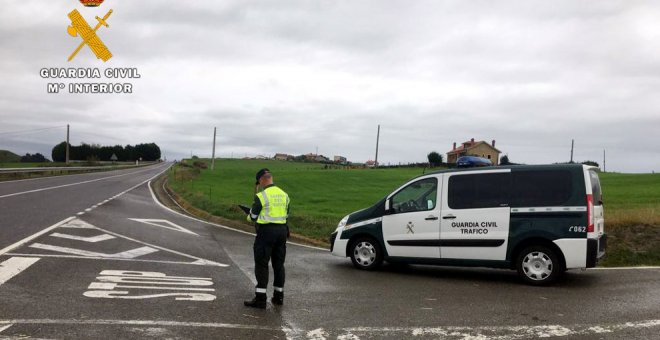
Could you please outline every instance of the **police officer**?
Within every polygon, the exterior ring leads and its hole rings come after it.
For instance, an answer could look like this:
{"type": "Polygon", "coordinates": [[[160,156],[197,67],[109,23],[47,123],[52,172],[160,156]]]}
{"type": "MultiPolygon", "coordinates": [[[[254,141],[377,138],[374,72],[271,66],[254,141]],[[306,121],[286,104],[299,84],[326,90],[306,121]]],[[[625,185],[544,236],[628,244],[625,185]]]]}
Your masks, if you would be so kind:
{"type": "Polygon", "coordinates": [[[274,294],[271,300],[272,304],[283,305],[283,292],[285,277],[284,265],[286,253],[286,243],[288,235],[287,221],[289,204],[289,197],[283,190],[273,184],[273,177],[269,170],[264,168],[258,171],[256,175],[257,184],[257,190],[252,207],[246,220],[256,222],[256,238],[253,246],[255,265],[255,275],[257,280],[256,293],[254,299],[244,301],[244,306],[266,309],[267,289],[269,274],[268,264],[271,259],[274,273],[274,294]]]}

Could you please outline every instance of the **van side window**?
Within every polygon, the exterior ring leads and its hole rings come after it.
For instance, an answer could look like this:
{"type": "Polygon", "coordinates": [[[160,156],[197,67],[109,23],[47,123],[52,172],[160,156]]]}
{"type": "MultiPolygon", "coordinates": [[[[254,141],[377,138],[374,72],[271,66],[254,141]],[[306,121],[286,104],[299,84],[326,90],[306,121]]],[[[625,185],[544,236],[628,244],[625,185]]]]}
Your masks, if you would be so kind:
{"type": "Polygon", "coordinates": [[[573,182],[571,172],[564,170],[542,170],[538,171],[516,171],[512,172],[512,180],[511,207],[521,207],[562,206],[571,198],[573,191],[573,182]]]}
{"type": "Polygon", "coordinates": [[[432,210],[435,208],[437,200],[437,178],[428,178],[413,183],[404,188],[393,196],[391,199],[391,206],[393,210],[393,213],[401,213],[432,210]]]}
{"type": "Polygon", "coordinates": [[[462,209],[485,208],[508,206],[509,200],[508,196],[510,184],[510,173],[481,173],[483,174],[454,175],[449,178],[448,186],[448,204],[451,209],[462,209]]]}

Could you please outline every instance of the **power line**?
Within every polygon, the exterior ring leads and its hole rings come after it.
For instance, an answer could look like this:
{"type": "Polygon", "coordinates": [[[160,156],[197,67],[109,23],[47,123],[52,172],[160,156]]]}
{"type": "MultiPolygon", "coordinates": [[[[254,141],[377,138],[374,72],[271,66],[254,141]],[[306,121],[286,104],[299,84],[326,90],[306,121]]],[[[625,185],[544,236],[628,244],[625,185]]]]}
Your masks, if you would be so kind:
{"type": "Polygon", "coordinates": [[[67,126],[65,125],[61,126],[58,126],[42,128],[31,129],[23,130],[12,131],[0,132],[0,135],[8,135],[27,134],[42,131],[56,129],[60,128],[64,128],[67,126]]]}

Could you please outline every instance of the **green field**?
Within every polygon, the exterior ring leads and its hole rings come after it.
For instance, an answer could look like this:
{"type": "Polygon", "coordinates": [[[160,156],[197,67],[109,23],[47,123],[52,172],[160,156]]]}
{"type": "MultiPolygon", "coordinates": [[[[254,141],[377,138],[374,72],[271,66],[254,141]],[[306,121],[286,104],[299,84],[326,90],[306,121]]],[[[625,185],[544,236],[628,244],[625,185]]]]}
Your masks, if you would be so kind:
{"type": "MultiPolygon", "coordinates": [[[[170,188],[192,205],[215,215],[234,220],[244,221],[245,216],[235,205],[240,204],[251,204],[254,192],[254,176],[257,170],[266,167],[272,171],[275,183],[289,193],[291,200],[290,223],[292,232],[320,240],[326,240],[341,218],[351,212],[371,205],[411,178],[429,171],[421,168],[365,169],[325,168],[323,164],[259,160],[216,160],[216,170],[178,166],[171,168],[168,178],[170,188]]],[[[638,264],[660,264],[660,174],[630,174],[602,173],[600,176],[604,195],[606,219],[606,229],[610,236],[609,254],[606,264],[613,265],[638,264]]]]}

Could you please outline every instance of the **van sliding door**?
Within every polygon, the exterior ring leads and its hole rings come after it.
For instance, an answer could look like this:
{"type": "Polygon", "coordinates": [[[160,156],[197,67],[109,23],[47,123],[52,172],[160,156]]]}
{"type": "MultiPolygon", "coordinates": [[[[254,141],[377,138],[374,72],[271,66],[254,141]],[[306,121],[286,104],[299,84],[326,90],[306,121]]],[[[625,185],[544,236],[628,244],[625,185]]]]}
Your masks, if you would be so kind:
{"type": "Polygon", "coordinates": [[[441,213],[441,227],[440,234],[441,254],[443,259],[500,260],[505,260],[508,241],[510,214],[510,208],[508,204],[508,194],[510,186],[510,169],[475,172],[462,172],[444,175],[444,180],[441,213]]]}

